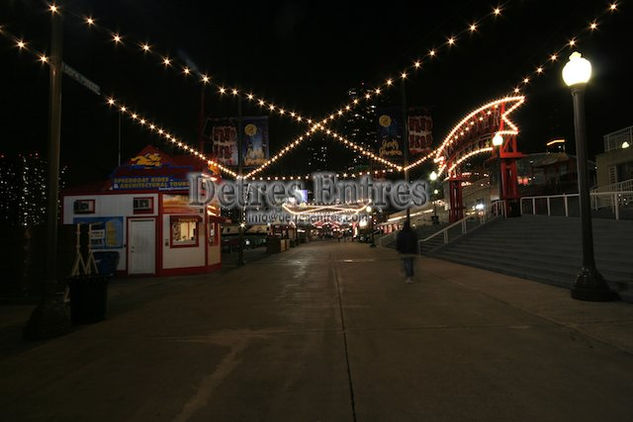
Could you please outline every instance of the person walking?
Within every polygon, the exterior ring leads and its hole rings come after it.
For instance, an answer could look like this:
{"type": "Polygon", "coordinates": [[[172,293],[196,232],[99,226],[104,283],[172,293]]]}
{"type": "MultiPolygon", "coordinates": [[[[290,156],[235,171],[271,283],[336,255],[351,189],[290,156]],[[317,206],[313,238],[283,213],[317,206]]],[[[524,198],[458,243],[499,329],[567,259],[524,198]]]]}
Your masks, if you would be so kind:
{"type": "Polygon", "coordinates": [[[413,283],[414,269],[414,259],[417,255],[418,251],[417,238],[416,232],[412,229],[409,221],[407,220],[404,224],[403,229],[398,234],[396,240],[397,251],[401,254],[406,278],[406,283],[413,283]]]}

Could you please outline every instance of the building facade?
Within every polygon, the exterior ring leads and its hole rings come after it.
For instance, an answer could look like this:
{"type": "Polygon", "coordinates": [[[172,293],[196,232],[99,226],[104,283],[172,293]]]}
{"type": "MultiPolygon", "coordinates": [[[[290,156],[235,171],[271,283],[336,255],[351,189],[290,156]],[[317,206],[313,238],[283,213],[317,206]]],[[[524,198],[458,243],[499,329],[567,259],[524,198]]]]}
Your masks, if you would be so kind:
{"type": "Polygon", "coordinates": [[[63,195],[63,224],[88,224],[92,251],[112,251],[118,254],[117,273],[125,275],[152,275],[165,276],[208,272],[221,268],[221,223],[220,210],[216,203],[195,207],[189,205],[189,186],[187,175],[191,172],[207,172],[210,177],[218,179],[217,175],[190,156],[170,156],[152,146],[148,146],[127,163],[115,169],[110,178],[100,186],[82,187],[66,190],[63,195]]]}

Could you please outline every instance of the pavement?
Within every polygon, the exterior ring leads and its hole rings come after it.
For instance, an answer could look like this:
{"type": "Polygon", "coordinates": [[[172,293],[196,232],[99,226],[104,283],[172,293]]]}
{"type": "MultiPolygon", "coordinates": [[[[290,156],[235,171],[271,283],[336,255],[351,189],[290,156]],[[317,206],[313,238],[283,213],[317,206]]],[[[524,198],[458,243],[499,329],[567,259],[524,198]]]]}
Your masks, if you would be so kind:
{"type": "Polygon", "coordinates": [[[111,286],[108,319],[98,324],[77,327],[70,335],[40,343],[22,343],[11,335],[30,312],[30,307],[0,307],[0,339],[11,344],[0,347],[0,421],[44,420],[51,421],[189,421],[384,421],[494,421],[521,420],[629,421],[633,416],[633,305],[620,302],[594,303],[574,301],[564,289],[430,258],[418,258],[415,284],[405,284],[395,251],[350,242],[318,241],[209,275],[117,281],[111,286]]]}

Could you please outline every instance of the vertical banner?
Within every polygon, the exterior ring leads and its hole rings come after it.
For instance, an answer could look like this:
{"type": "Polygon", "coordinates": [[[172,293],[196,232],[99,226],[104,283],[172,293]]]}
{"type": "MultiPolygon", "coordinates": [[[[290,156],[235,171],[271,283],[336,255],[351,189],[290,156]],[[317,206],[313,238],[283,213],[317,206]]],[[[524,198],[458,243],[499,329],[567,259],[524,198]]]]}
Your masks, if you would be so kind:
{"type": "Polygon", "coordinates": [[[211,145],[211,153],[220,164],[227,166],[238,166],[237,135],[237,120],[226,118],[208,118],[204,134],[210,141],[211,145]]]}
{"type": "Polygon", "coordinates": [[[244,167],[256,167],[265,163],[269,156],[268,121],[268,116],[260,117],[247,117],[243,119],[243,142],[242,146],[243,156],[243,163],[244,167]]]}
{"type": "Polygon", "coordinates": [[[378,140],[379,156],[387,160],[403,156],[401,145],[402,134],[401,119],[400,115],[402,114],[400,108],[386,108],[377,110],[378,122],[378,140]]]}
{"type": "Polygon", "coordinates": [[[409,153],[412,155],[421,154],[430,150],[433,140],[432,132],[433,126],[432,117],[428,111],[417,109],[410,109],[408,117],[408,141],[409,153]]]}

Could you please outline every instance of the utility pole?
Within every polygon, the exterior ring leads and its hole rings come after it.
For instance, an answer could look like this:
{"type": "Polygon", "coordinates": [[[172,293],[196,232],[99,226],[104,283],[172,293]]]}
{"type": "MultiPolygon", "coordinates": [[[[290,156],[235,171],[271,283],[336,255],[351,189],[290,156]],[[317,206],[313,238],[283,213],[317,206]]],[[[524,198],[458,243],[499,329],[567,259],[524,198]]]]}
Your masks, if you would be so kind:
{"type": "Polygon", "coordinates": [[[43,279],[42,300],[38,307],[34,310],[24,330],[25,337],[29,339],[41,339],[54,337],[67,333],[70,329],[70,319],[64,304],[62,295],[57,295],[59,289],[57,260],[58,256],[58,210],[61,122],[62,105],[63,41],[63,23],[61,14],[56,11],[52,11],[51,20],[51,55],[49,67],[49,139],[48,162],[47,215],[45,264],[45,274],[43,279]]]}
{"type": "MultiPolygon", "coordinates": [[[[407,167],[409,163],[408,150],[408,124],[407,120],[408,118],[407,105],[406,88],[405,81],[406,79],[404,75],[401,79],[401,93],[402,115],[402,132],[404,167],[405,167],[404,174],[405,181],[409,184],[409,172],[407,167]]],[[[410,208],[407,204],[406,215],[406,220],[410,225],[410,208]]]]}
{"type": "Polygon", "coordinates": [[[120,168],[121,164],[121,154],[122,134],[122,113],[120,110],[118,113],[118,157],[117,164],[120,168]]]}
{"type": "Polygon", "coordinates": [[[240,210],[239,235],[239,239],[238,260],[237,265],[240,266],[244,265],[244,258],[243,254],[244,244],[244,200],[245,202],[244,193],[243,164],[243,155],[242,151],[243,137],[243,126],[242,103],[242,99],[239,94],[237,98],[238,114],[238,139],[237,137],[238,145],[238,163],[239,187],[240,187],[239,192],[240,197],[238,203],[240,210]]]}

